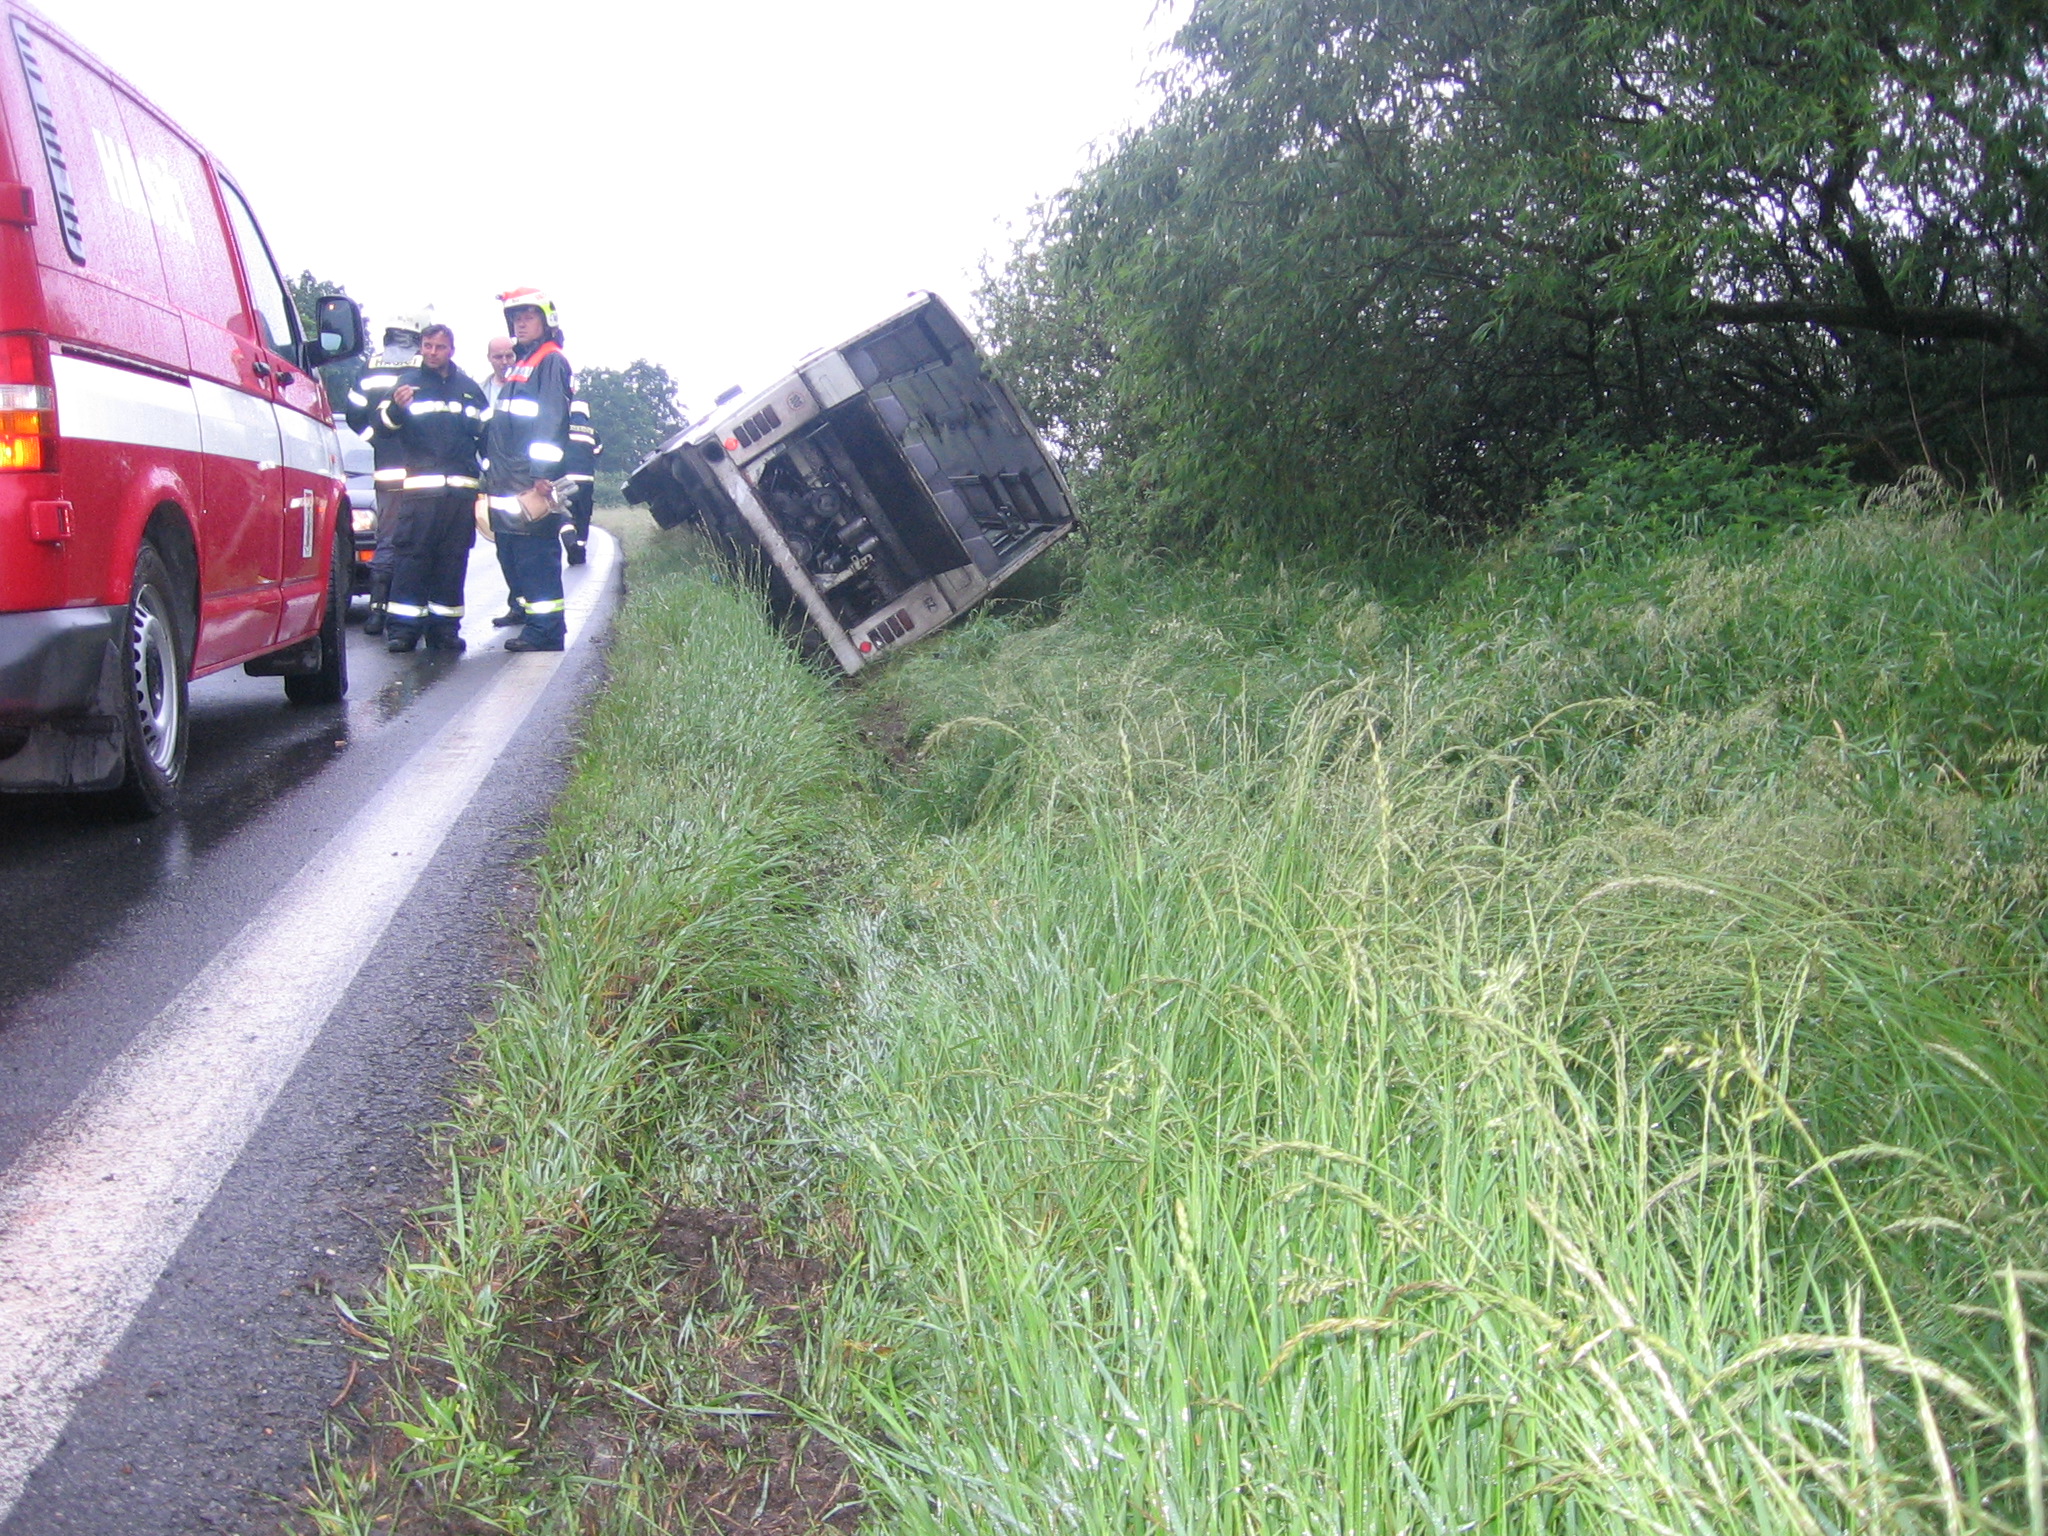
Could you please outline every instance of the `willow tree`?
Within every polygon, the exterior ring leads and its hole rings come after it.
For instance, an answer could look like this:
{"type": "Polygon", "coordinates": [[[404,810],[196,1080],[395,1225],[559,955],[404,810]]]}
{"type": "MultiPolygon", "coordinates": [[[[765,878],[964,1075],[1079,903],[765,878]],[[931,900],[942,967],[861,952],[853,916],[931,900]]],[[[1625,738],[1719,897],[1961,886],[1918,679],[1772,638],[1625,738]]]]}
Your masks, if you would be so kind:
{"type": "Polygon", "coordinates": [[[1838,445],[1875,466],[1927,458],[1973,473],[2014,475],[2048,447],[2048,198],[2048,12],[2011,0],[1817,0],[1779,5],[1707,0],[1196,0],[1165,108],[1054,205],[1032,245],[984,294],[984,308],[1032,403],[1105,465],[1104,491],[1153,534],[1222,533],[1284,542],[1358,540],[1400,510],[1465,524],[1504,516],[1586,448],[1678,437],[1750,442],[1787,457],[1838,445]]]}

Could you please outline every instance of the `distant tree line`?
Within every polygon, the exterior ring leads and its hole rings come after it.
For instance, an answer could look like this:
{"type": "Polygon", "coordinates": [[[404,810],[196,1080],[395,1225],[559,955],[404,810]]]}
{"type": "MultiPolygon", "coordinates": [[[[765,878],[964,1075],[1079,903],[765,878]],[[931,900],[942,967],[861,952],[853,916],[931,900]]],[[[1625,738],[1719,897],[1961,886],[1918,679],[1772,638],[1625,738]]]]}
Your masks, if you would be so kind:
{"type": "Polygon", "coordinates": [[[603,485],[615,486],[684,422],[684,411],[678,400],[678,384],[662,366],[642,358],[619,370],[596,366],[577,368],[575,376],[576,391],[587,403],[604,441],[600,478],[603,485]]]}
{"type": "Polygon", "coordinates": [[[1009,377],[1087,482],[1098,520],[1148,540],[1364,544],[1407,524],[1466,531],[1500,522],[1589,455],[1666,439],[1742,443],[1784,460],[1837,452],[1872,475],[1916,461],[2010,482],[2048,457],[2048,12],[2033,0],[1194,0],[1162,110],[1051,205],[981,295],[983,323],[1009,377]]]}

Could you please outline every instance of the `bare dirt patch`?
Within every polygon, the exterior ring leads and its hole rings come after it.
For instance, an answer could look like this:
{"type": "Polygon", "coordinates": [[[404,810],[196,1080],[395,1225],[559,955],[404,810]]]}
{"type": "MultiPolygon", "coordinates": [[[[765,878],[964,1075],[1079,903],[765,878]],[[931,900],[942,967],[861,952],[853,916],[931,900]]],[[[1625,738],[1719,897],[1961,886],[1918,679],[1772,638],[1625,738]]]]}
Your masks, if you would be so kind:
{"type": "Polygon", "coordinates": [[[881,756],[895,772],[910,777],[914,776],[918,765],[918,755],[909,742],[910,718],[908,709],[900,700],[886,700],[869,705],[861,712],[856,729],[863,744],[881,756]]]}
{"type": "Polygon", "coordinates": [[[664,1213],[657,1225],[653,1247],[677,1265],[677,1304],[705,1312],[750,1313],[755,1325],[732,1335],[715,1352],[716,1367],[730,1397],[729,1413],[713,1416],[663,1448],[662,1464],[676,1479],[679,1504],[711,1530],[765,1536],[854,1529],[865,1509],[845,1453],[785,1409],[800,1387],[797,1357],[816,1295],[830,1276],[827,1265],[768,1234],[753,1211],[682,1207],[664,1213]]]}
{"type": "MultiPolygon", "coordinates": [[[[668,1332],[686,1316],[709,1324],[710,1345],[696,1361],[710,1387],[698,1412],[620,1411],[616,1398],[593,1400],[592,1374],[617,1344],[586,1329],[582,1307],[559,1298],[549,1305],[506,1303],[510,1313],[494,1403],[501,1443],[532,1458],[537,1482],[584,1481],[578,1524],[594,1533],[620,1498],[621,1478],[638,1477],[641,1509],[664,1531],[715,1533],[719,1536],[818,1536],[855,1530],[866,1511],[860,1488],[846,1454],[788,1407],[801,1394],[801,1348],[830,1266],[774,1233],[754,1210],[683,1206],[662,1212],[645,1241],[674,1277],[660,1290],[665,1314],[645,1323],[668,1332]]],[[[404,1417],[399,1396],[367,1374],[336,1418],[354,1444],[346,1474],[370,1491],[375,1529],[397,1536],[479,1536],[501,1528],[438,1498],[433,1482],[404,1475],[418,1459],[397,1421],[404,1417]]],[[[286,1531],[308,1530],[302,1521],[286,1521],[286,1531]]]]}

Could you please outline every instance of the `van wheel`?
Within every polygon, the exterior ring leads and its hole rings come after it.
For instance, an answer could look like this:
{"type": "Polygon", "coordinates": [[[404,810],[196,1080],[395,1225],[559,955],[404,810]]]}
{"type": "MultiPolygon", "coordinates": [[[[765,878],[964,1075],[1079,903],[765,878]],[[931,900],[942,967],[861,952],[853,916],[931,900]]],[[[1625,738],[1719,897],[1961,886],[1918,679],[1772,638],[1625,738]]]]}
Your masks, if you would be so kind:
{"type": "Polygon", "coordinates": [[[125,777],[114,793],[118,804],[135,815],[159,815],[174,804],[185,767],[188,741],[187,682],[179,615],[169,568],[155,545],[145,540],[137,553],[122,656],[126,703],[123,720],[125,777]]]}
{"type": "Polygon", "coordinates": [[[353,541],[344,531],[338,517],[326,609],[318,633],[321,655],[320,669],[313,673],[283,678],[287,698],[295,704],[316,705],[340,703],[346,696],[348,687],[346,618],[349,603],[353,541]]]}

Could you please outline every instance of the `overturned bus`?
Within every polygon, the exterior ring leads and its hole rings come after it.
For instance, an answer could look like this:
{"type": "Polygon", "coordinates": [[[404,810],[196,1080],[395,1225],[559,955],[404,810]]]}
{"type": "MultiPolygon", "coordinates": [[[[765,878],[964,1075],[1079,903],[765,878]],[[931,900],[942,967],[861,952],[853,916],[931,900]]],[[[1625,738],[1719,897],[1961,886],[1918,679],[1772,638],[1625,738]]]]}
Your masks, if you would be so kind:
{"type": "Polygon", "coordinates": [[[665,528],[695,521],[726,551],[762,570],[777,615],[808,653],[827,650],[849,676],[962,615],[1074,528],[1075,516],[1064,478],[1007,389],[993,376],[963,325],[938,298],[927,296],[835,348],[811,355],[772,388],[722,407],[666,442],[629,477],[624,494],[665,528]]]}

